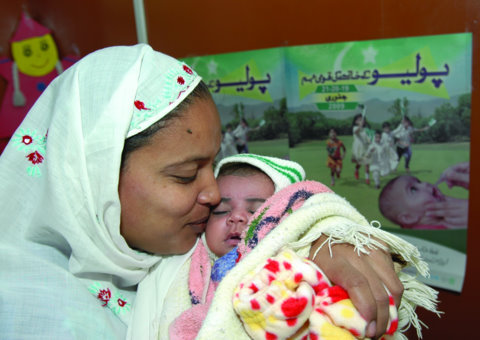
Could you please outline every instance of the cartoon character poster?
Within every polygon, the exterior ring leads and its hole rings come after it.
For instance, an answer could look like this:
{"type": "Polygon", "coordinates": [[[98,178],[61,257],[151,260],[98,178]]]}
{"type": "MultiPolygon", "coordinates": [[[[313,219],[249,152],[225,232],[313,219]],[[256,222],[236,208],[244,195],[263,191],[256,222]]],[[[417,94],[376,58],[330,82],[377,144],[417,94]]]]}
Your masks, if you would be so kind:
{"type": "MultiPolygon", "coordinates": [[[[2,99],[0,109],[0,140],[8,140],[22,121],[29,110],[43,91],[52,80],[75,62],[76,58],[70,57],[60,60],[57,48],[51,32],[47,27],[43,26],[23,12],[16,31],[10,41],[11,45],[11,57],[0,57],[0,76],[7,81],[7,87],[2,99]]],[[[0,145],[0,154],[6,145],[0,145]]]]}
{"type": "Polygon", "coordinates": [[[246,116],[257,130],[251,132],[249,143],[250,152],[289,158],[302,164],[309,179],[320,181],[351,202],[372,224],[392,232],[416,245],[431,268],[431,277],[423,280],[430,285],[461,292],[465,273],[468,206],[469,162],[470,156],[471,75],[472,35],[468,33],[298,46],[236,53],[187,59],[209,85],[222,117],[222,122],[238,121],[246,116]]]}

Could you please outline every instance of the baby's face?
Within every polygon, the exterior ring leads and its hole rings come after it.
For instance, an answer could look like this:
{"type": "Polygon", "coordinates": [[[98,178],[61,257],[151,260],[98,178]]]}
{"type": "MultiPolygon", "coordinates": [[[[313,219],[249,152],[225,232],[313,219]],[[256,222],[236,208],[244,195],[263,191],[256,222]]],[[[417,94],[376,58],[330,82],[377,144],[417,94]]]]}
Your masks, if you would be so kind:
{"type": "Polygon", "coordinates": [[[251,216],[274,192],[274,187],[273,183],[268,176],[260,173],[244,177],[231,175],[221,177],[217,180],[221,196],[221,201],[219,205],[215,207],[210,216],[206,229],[206,239],[208,246],[213,253],[220,257],[224,255],[237,246],[240,241],[241,234],[246,227],[248,220],[251,216]]]}
{"type": "Polygon", "coordinates": [[[425,204],[432,202],[438,202],[445,201],[445,197],[437,187],[427,182],[422,182],[416,177],[406,175],[401,177],[395,182],[394,195],[396,204],[399,211],[405,211],[409,213],[415,213],[423,217],[425,210],[425,204]]]}

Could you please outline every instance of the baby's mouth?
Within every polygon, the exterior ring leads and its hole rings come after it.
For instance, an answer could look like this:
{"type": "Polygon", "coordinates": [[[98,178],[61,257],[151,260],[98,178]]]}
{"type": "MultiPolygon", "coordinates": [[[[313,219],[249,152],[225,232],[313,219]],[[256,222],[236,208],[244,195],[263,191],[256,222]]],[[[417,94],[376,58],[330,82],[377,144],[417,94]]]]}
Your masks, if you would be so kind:
{"type": "Polygon", "coordinates": [[[233,233],[229,234],[226,240],[226,243],[231,246],[235,246],[239,244],[241,239],[241,237],[240,233],[233,233]]]}

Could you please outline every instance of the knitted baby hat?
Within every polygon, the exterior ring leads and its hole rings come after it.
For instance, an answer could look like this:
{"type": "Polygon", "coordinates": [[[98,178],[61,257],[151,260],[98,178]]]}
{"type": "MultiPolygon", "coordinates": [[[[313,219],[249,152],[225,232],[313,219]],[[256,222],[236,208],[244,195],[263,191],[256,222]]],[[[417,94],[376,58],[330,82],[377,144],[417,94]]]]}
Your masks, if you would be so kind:
{"type": "Polygon", "coordinates": [[[292,161],[279,158],[252,154],[239,154],[230,156],[223,159],[218,163],[215,169],[215,177],[217,177],[222,167],[227,164],[236,163],[246,163],[258,168],[271,178],[275,186],[275,192],[277,192],[288,185],[305,180],[306,175],[305,171],[301,165],[292,161]]]}

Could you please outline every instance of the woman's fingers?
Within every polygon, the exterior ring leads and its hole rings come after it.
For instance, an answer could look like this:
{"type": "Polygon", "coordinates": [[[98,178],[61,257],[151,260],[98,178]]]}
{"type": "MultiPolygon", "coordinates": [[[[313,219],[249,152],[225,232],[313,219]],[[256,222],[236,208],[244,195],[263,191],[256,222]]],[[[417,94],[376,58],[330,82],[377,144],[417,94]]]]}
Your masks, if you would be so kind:
{"type": "MultiPolygon", "coordinates": [[[[314,260],[322,269],[332,282],[346,289],[353,303],[360,313],[369,323],[369,327],[367,327],[367,335],[370,337],[383,335],[387,329],[389,314],[389,296],[385,289],[386,286],[393,295],[395,302],[398,306],[403,291],[403,287],[394,270],[392,261],[389,255],[380,250],[375,250],[371,251],[370,255],[358,255],[350,244],[337,244],[332,246],[333,257],[330,256],[329,247],[326,245],[320,250],[314,260]]],[[[322,236],[312,248],[311,256],[325,238],[322,236]]]]}

